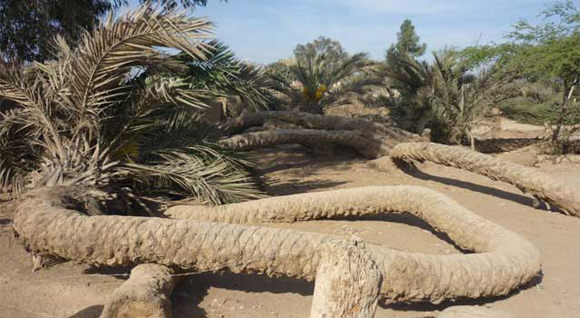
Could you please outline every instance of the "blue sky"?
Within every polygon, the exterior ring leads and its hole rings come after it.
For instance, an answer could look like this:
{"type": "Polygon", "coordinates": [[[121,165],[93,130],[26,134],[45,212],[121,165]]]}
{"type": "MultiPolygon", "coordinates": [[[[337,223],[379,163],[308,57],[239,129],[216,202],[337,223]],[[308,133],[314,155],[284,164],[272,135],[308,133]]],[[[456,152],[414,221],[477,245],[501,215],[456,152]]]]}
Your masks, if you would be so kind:
{"type": "Polygon", "coordinates": [[[374,59],[382,59],[386,48],[396,40],[396,34],[402,21],[407,17],[412,20],[422,41],[426,42],[430,51],[449,46],[461,47],[479,42],[499,41],[512,24],[521,18],[532,19],[551,1],[541,0],[331,0],[230,0],[226,3],[215,0],[209,0],[208,6],[198,8],[195,15],[206,16],[216,24],[215,35],[231,47],[240,58],[260,63],[267,63],[291,56],[295,44],[311,41],[321,34],[340,41],[349,52],[368,52],[374,59]]]}

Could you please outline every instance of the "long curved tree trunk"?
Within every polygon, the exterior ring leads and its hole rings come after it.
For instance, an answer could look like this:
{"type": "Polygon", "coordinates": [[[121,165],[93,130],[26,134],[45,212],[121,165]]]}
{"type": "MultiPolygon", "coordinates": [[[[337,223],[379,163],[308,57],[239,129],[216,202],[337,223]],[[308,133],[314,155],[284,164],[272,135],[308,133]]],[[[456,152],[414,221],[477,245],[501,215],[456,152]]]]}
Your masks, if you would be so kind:
{"type": "Polygon", "coordinates": [[[226,122],[222,126],[223,131],[230,135],[238,134],[249,128],[253,127],[262,126],[269,121],[275,121],[289,123],[305,129],[314,129],[330,131],[354,131],[364,137],[369,142],[373,142],[382,147],[388,149],[401,142],[426,141],[423,137],[389,125],[385,125],[375,122],[359,119],[354,119],[338,116],[333,116],[317,115],[303,112],[285,111],[270,111],[266,112],[258,112],[245,115],[226,122]]]}
{"type": "MultiPolygon", "coordinates": [[[[428,161],[465,170],[483,175],[495,180],[502,181],[514,185],[524,192],[560,208],[564,213],[575,216],[580,218],[580,190],[571,188],[565,184],[535,169],[526,167],[510,162],[497,159],[491,156],[454,146],[449,146],[431,143],[402,143],[391,149],[390,157],[396,160],[409,160],[428,161]]],[[[376,161],[392,160],[386,157],[376,161]]]]}
{"type": "MultiPolygon", "coordinates": [[[[229,270],[233,272],[257,272],[310,280],[314,279],[326,252],[332,251],[336,254],[345,253],[341,248],[348,241],[326,235],[274,228],[200,221],[118,216],[87,216],[66,208],[66,198],[71,189],[35,191],[19,204],[13,227],[31,251],[38,255],[53,255],[83,263],[110,266],[129,266],[145,263],[153,263],[179,268],[203,271],[229,270]]],[[[469,298],[503,295],[534,278],[540,269],[539,253],[533,246],[520,236],[481,218],[439,193],[419,187],[372,187],[307,194],[292,198],[284,197],[267,199],[275,201],[263,202],[255,201],[254,212],[258,215],[269,215],[267,211],[300,216],[304,219],[321,218],[333,215],[354,215],[407,211],[421,218],[438,230],[445,233],[460,246],[482,253],[463,255],[428,255],[398,251],[368,243],[368,248],[383,277],[380,296],[390,302],[409,301],[429,301],[437,303],[446,299],[469,298]],[[323,205],[317,209],[311,207],[323,205]]]]}
{"type": "Polygon", "coordinates": [[[509,274],[505,276],[495,271],[512,270],[513,266],[506,266],[510,261],[494,256],[496,248],[501,249],[522,244],[517,249],[524,254],[521,259],[526,265],[515,266],[530,272],[538,271],[539,261],[537,250],[520,237],[496,225],[477,216],[448,198],[434,191],[419,187],[399,186],[397,187],[368,187],[277,197],[242,203],[214,207],[188,206],[175,206],[166,211],[171,217],[214,222],[240,223],[289,222],[304,220],[338,218],[393,213],[409,212],[426,221],[438,231],[445,233],[457,244],[463,248],[481,252],[485,251],[490,253],[455,256],[425,255],[391,251],[385,253],[383,247],[371,246],[378,254],[385,255],[384,261],[379,263],[384,269],[384,281],[381,293],[388,301],[426,301],[436,302],[455,297],[479,297],[496,293],[487,288],[494,286],[500,290],[504,283],[513,284],[515,276],[532,278],[526,274],[522,276],[509,274]],[[395,275],[389,275],[395,268],[401,270],[395,275]],[[495,248],[488,245],[493,241],[492,245],[498,244],[495,248]],[[488,261],[493,263],[484,265],[488,261]]]}
{"type": "Polygon", "coordinates": [[[298,144],[306,146],[325,146],[329,144],[335,144],[351,148],[366,158],[373,159],[380,157],[388,153],[388,149],[384,148],[381,143],[371,142],[356,131],[332,131],[308,129],[277,129],[241,134],[220,140],[218,144],[223,148],[237,150],[251,150],[271,147],[284,144],[298,144]]]}

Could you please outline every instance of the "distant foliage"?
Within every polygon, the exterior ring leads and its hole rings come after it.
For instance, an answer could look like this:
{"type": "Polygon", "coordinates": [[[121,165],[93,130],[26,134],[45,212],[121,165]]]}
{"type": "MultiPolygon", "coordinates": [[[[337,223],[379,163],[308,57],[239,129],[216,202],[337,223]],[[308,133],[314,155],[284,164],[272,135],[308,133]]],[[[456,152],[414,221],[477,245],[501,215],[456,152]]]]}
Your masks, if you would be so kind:
{"type": "MultiPolygon", "coordinates": [[[[98,20],[111,10],[128,4],[128,0],[0,0],[0,46],[1,58],[5,60],[36,61],[44,61],[51,57],[53,45],[52,40],[57,34],[67,40],[70,45],[75,45],[86,30],[90,30],[98,24],[98,20]]],[[[166,8],[176,8],[180,6],[187,8],[207,4],[207,0],[140,0],[141,4],[146,2],[166,8]]]]}
{"type": "Polygon", "coordinates": [[[556,142],[562,129],[563,125],[573,123],[572,119],[580,106],[577,101],[580,76],[580,10],[570,1],[553,3],[549,8],[541,12],[542,22],[534,24],[524,20],[517,22],[507,37],[508,43],[486,45],[467,48],[464,52],[465,59],[473,66],[492,63],[497,64],[504,73],[510,73],[510,76],[522,78],[532,83],[543,83],[548,86],[556,86],[560,94],[560,103],[553,105],[552,112],[557,114],[553,121],[556,126],[552,138],[556,142]]]}
{"type": "Polygon", "coordinates": [[[395,50],[388,50],[386,63],[379,68],[379,73],[387,77],[392,94],[388,101],[392,118],[403,128],[420,133],[426,128],[431,129],[431,136],[433,140],[448,143],[460,143],[463,138],[471,137],[470,131],[476,123],[493,105],[515,94],[514,87],[496,75],[496,69],[484,69],[477,73],[469,73],[457,52],[451,49],[447,49],[437,53],[433,53],[433,64],[417,60],[408,54],[399,52],[395,50]]]}
{"type": "Polygon", "coordinates": [[[388,50],[394,52],[401,54],[406,54],[414,58],[417,58],[425,54],[427,46],[425,43],[420,43],[420,37],[416,34],[414,25],[413,25],[411,20],[405,19],[401,25],[400,30],[397,34],[397,43],[393,45],[388,50]]]}
{"type": "Polygon", "coordinates": [[[2,54],[1,58],[5,60],[43,61],[50,57],[53,46],[51,42],[55,35],[59,35],[71,42],[78,41],[84,29],[90,29],[98,22],[98,18],[102,16],[113,7],[113,3],[107,0],[60,0],[56,1],[44,0],[1,0],[0,5],[0,50],[2,54]]]}
{"type": "Polygon", "coordinates": [[[297,108],[303,111],[321,114],[327,106],[331,105],[351,93],[362,93],[366,87],[376,84],[376,80],[366,73],[366,68],[370,63],[365,53],[349,54],[343,49],[339,42],[324,37],[320,37],[314,41],[305,45],[297,45],[294,51],[294,59],[289,61],[275,63],[269,66],[270,74],[275,83],[273,88],[278,94],[278,104],[291,108],[297,108]]]}

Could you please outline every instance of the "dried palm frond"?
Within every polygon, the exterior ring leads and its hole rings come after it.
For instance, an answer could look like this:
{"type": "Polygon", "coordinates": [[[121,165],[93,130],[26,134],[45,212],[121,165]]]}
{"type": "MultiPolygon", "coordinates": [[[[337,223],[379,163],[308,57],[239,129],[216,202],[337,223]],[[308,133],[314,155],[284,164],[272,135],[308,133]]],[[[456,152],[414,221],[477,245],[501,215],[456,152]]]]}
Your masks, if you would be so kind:
{"type": "Polygon", "coordinates": [[[158,192],[177,198],[197,196],[204,202],[219,203],[253,197],[259,192],[249,176],[246,163],[237,160],[230,154],[205,146],[204,141],[211,136],[205,132],[207,126],[200,121],[200,110],[207,107],[206,102],[217,93],[212,87],[197,87],[172,72],[187,70],[187,65],[175,55],[170,55],[166,49],[180,50],[192,60],[202,63],[214,52],[211,42],[204,41],[210,37],[211,23],[206,20],[192,17],[184,12],[154,8],[144,5],[136,10],[117,17],[112,13],[94,31],[85,33],[79,45],[73,49],[62,38],[55,39],[55,61],[25,66],[0,64],[0,173],[0,189],[17,195],[26,186],[30,187],[79,184],[103,188],[114,188],[136,200],[135,196],[158,192]]]}

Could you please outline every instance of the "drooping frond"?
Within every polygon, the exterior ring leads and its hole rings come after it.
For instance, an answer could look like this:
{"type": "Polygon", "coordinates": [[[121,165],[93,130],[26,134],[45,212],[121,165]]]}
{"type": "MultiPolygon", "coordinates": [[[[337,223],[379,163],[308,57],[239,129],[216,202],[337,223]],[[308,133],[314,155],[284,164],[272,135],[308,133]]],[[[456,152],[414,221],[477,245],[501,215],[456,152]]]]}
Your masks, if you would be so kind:
{"type": "MultiPolygon", "coordinates": [[[[27,180],[27,176],[33,169],[36,159],[32,143],[33,139],[29,133],[29,129],[23,126],[18,119],[18,109],[5,109],[0,111],[0,193],[6,193],[11,198],[17,197],[24,189],[27,180]]],[[[2,104],[0,100],[0,109],[2,104]]]]}
{"type": "Polygon", "coordinates": [[[240,61],[230,49],[222,43],[217,41],[212,41],[208,43],[211,47],[208,51],[207,60],[193,60],[188,56],[181,55],[180,59],[186,62],[189,68],[185,74],[185,78],[195,88],[205,89],[213,91],[217,97],[230,97],[234,96],[238,97],[245,108],[256,111],[259,111],[267,109],[270,97],[268,91],[272,85],[270,80],[262,68],[246,62],[240,61]]]}
{"type": "Polygon", "coordinates": [[[128,92],[118,85],[125,80],[128,73],[138,66],[161,65],[165,63],[176,66],[176,62],[158,48],[171,48],[183,51],[195,58],[203,58],[207,52],[208,46],[201,40],[208,38],[211,25],[207,20],[189,17],[185,12],[165,11],[144,5],[135,11],[127,13],[116,19],[112,13],[91,33],[84,36],[80,45],[71,56],[70,67],[71,76],[70,83],[71,99],[80,118],[89,114],[97,115],[103,109],[117,102],[122,101],[128,92]]]}
{"type": "Polygon", "coordinates": [[[193,197],[202,204],[220,204],[248,199],[254,199],[262,197],[261,192],[256,186],[256,182],[248,172],[248,163],[225,154],[216,147],[197,145],[198,146],[168,151],[162,151],[155,153],[156,159],[145,164],[133,163],[126,163],[122,170],[130,172],[136,182],[153,193],[158,192],[164,192],[179,198],[193,197]]]}
{"type": "Polygon", "coordinates": [[[24,66],[16,64],[8,64],[0,60],[0,99],[12,101],[14,103],[21,106],[39,108],[41,103],[42,95],[41,86],[41,82],[37,80],[27,80],[26,68],[24,66]]]}
{"type": "MultiPolygon", "coordinates": [[[[61,37],[55,40],[54,61],[26,66],[0,65],[0,192],[16,195],[24,188],[61,185],[82,185],[116,192],[122,198],[126,197],[135,203],[141,202],[138,197],[152,195],[167,198],[182,198],[199,197],[200,201],[218,204],[252,197],[260,193],[245,161],[236,159],[235,155],[207,146],[205,142],[216,138],[209,133],[212,127],[201,121],[201,112],[214,97],[225,93],[216,85],[199,85],[184,76],[189,66],[167,48],[184,52],[192,63],[202,64],[216,52],[211,43],[204,41],[209,37],[210,23],[173,10],[154,9],[146,5],[115,19],[113,13],[90,33],[85,33],[80,44],[73,49],[61,37]]],[[[239,64],[235,79],[252,74],[239,64]]],[[[208,68],[199,73],[211,78],[216,68],[208,68]]]]}

